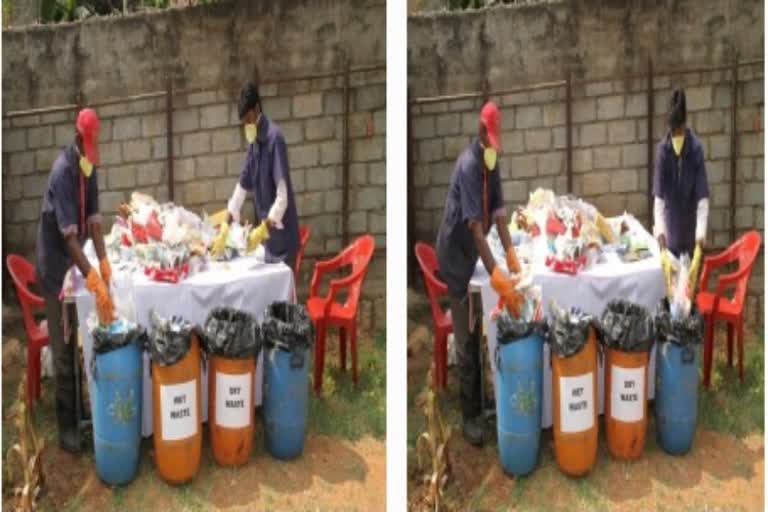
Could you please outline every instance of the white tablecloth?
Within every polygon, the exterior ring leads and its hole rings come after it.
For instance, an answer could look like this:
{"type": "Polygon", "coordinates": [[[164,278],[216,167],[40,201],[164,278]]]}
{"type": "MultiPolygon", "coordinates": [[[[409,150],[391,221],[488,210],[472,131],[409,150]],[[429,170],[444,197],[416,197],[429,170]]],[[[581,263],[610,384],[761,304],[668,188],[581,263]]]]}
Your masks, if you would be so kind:
{"type": "MultiPolygon", "coordinates": [[[[600,263],[574,276],[552,272],[543,263],[534,264],[533,275],[534,284],[541,285],[544,310],[547,314],[552,298],[563,308],[576,307],[599,318],[609,301],[616,299],[625,299],[643,306],[652,312],[665,295],[664,276],[658,256],[628,264],[621,262],[617,255],[608,253],[604,263],[600,263]]],[[[483,322],[488,341],[489,359],[493,372],[495,367],[496,327],[496,322],[489,318],[489,313],[497,306],[498,296],[491,286],[489,277],[482,263],[479,261],[470,284],[470,292],[479,292],[482,298],[483,322]]],[[[551,383],[552,375],[549,358],[549,347],[545,344],[544,351],[543,399],[542,406],[542,427],[547,428],[552,425],[552,396],[551,383]]],[[[604,403],[604,368],[601,360],[598,377],[599,410],[602,415],[604,403]]],[[[650,356],[649,376],[655,376],[655,344],[650,356]]],[[[654,398],[655,378],[648,378],[649,400],[654,398]]]]}
{"type": "MultiPolygon", "coordinates": [[[[136,321],[146,328],[150,327],[149,314],[152,309],[163,318],[178,315],[195,324],[202,326],[210,310],[218,306],[229,306],[251,313],[260,323],[268,305],[275,301],[295,301],[294,283],[292,270],[284,264],[265,264],[262,259],[252,258],[242,258],[226,263],[210,263],[208,270],[194,275],[179,283],[174,284],[155,282],[138,273],[133,275],[133,297],[136,313],[136,321]]],[[[92,377],[90,367],[93,343],[86,321],[94,310],[94,297],[84,289],[74,293],[78,314],[78,321],[83,342],[86,375],[90,388],[92,377]]],[[[145,438],[153,434],[153,410],[149,355],[144,353],[142,433],[145,438]]],[[[260,355],[255,376],[255,405],[260,405],[262,400],[262,359],[260,355]]],[[[202,372],[202,419],[207,422],[208,410],[208,385],[207,372],[202,372]]]]}

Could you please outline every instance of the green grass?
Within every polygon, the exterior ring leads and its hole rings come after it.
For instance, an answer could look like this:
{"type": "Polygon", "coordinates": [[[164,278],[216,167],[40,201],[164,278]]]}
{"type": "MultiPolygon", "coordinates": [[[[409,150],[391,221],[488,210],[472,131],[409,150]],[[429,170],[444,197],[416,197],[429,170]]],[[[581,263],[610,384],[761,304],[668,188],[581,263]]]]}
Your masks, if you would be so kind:
{"type": "Polygon", "coordinates": [[[80,512],[83,508],[84,503],[84,499],[82,495],[77,495],[67,507],[66,510],[69,512],[80,512]]]}
{"type": "Polygon", "coordinates": [[[480,509],[486,494],[487,488],[487,482],[485,479],[478,488],[474,492],[472,495],[469,507],[469,510],[478,510],[480,509]]]}
{"type": "Polygon", "coordinates": [[[202,512],[205,508],[199,497],[190,484],[186,484],[177,488],[175,491],[176,497],[176,502],[182,511],[189,512],[202,512]]]}
{"type": "Polygon", "coordinates": [[[112,489],[112,510],[117,511],[122,510],[124,506],[125,500],[125,489],[121,487],[116,487],[112,489]]]}
{"type": "Polygon", "coordinates": [[[523,497],[525,492],[528,485],[529,479],[525,477],[519,477],[515,479],[514,486],[511,493],[510,500],[509,500],[511,505],[517,505],[522,503],[523,497]]]}
{"type": "Polygon", "coordinates": [[[699,404],[700,427],[741,437],[754,432],[764,432],[764,356],[763,333],[758,336],[746,337],[744,355],[744,384],[740,382],[738,375],[736,347],[734,347],[734,367],[728,369],[726,359],[726,345],[724,336],[720,336],[715,343],[715,362],[712,373],[711,387],[708,391],[701,388],[699,404]]]}
{"type": "Polygon", "coordinates": [[[359,377],[358,387],[354,386],[350,365],[351,361],[348,353],[348,368],[345,373],[338,367],[337,362],[327,358],[326,363],[323,394],[319,396],[312,394],[310,399],[309,428],[312,433],[353,440],[369,435],[379,439],[385,438],[386,430],[386,331],[380,331],[375,337],[371,347],[360,347],[358,351],[359,377]]]}

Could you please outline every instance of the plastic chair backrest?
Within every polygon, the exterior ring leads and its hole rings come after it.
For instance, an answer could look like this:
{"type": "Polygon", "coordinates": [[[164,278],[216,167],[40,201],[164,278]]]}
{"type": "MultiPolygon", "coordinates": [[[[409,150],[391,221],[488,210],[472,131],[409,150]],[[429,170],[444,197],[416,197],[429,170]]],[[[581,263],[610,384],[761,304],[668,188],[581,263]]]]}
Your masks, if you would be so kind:
{"type": "Polygon", "coordinates": [[[734,297],[734,302],[742,308],[747,294],[748,284],[752,269],[755,262],[761,246],[761,235],[756,231],[750,231],[741,237],[733,246],[735,254],[735,258],[738,262],[738,271],[748,268],[741,279],[737,282],[734,297]]]}
{"type": "Polygon", "coordinates": [[[438,262],[436,253],[433,247],[423,242],[418,242],[415,246],[416,257],[422,271],[426,290],[430,303],[433,319],[437,323],[438,319],[442,317],[443,313],[439,304],[438,299],[442,294],[442,290],[438,289],[434,281],[439,283],[445,285],[437,278],[438,262]],[[430,280],[428,276],[434,278],[430,280]]]}
{"type": "Polygon", "coordinates": [[[341,266],[351,265],[351,276],[360,270],[361,272],[357,279],[349,286],[347,299],[344,304],[344,307],[355,307],[358,302],[363,281],[367,273],[367,269],[373,254],[375,247],[375,239],[370,235],[363,235],[357,239],[343,251],[342,256],[341,266]]]}
{"type": "Polygon", "coordinates": [[[311,228],[307,225],[303,224],[299,226],[299,239],[300,243],[299,248],[296,259],[294,273],[295,278],[298,278],[301,267],[303,256],[307,243],[311,233],[311,228]]]}
{"type": "Polygon", "coordinates": [[[29,261],[18,255],[12,254],[7,257],[7,268],[14,282],[21,307],[26,331],[29,337],[37,325],[34,319],[34,310],[42,307],[44,303],[43,299],[29,290],[28,285],[37,281],[34,267],[29,261]]]}

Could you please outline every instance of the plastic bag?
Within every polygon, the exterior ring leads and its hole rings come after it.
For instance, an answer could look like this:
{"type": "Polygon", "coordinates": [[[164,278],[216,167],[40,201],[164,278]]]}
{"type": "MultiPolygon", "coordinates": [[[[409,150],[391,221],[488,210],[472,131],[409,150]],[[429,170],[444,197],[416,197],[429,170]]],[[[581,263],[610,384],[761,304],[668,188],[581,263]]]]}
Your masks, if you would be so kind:
{"type": "Polygon", "coordinates": [[[117,315],[126,319],[131,322],[137,322],[135,307],[133,283],[132,276],[127,272],[122,272],[118,274],[113,274],[111,286],[113,301],[117,315]]]}
{"type": "Polygon", "coordinates": [[[146,330],[142,327],[123,318],[113,321],[109,326],[98,325],[90,331],[93,338],[93,349],[96,354],[104,354],[116,350],[125,346],[138,339],[143,346],[146,341],[146,330]]]}
{"type": "Polygon", "coordinates": [[[670,305],[670,309],[673,319],[678,320],[687,318],[690,313],[692,305],[689,295],[689,272],[690,260],[687,255],[683,255],[678,262],[676,275],[673,279],[673,294],[672,301],[670,305]]]}
{"type": "Polygon", "coordinates": [[[152,361],[162,366],[173,365],[184,357],[190,349],[192,333],[197,332],[197,328],[180,317],[175,316],[168,320],[159,317],[155,312],[151,310],[150,319],[153,329],[147,340],[147,349],[150,353],[152,361]]]}
{"type": "Polygon", "coordinates": [[[547,326],[546,322],[542,320],[536,321],[529,321],[515,318],[505,309],[499,316],[497,320],[497,343],[502,345],[511,343],[528,337],[532,335],[538,335],[546,339],[547,330],[547,326]]]}
{"type": "Polygon", "coordinates": [[[657,338],[660,343],[667,342],[672,342],[679,346],[697,345],[702,343],[704,332],[704,323],[703,318],[695,305],[688,316],[684,318],[678,319],[673,318],[668,299],[663,299],[657,308],[655,316],[655,327],[657,338]]]}
{"type": "Polygon", "coordinates": [[[207,353],[230,358],[241,359],[258,356],[262,346],[262,338],[260,329],[253,316],[245,312],[226,307],[212,309],[207,318],[204,327],[204,347],[207,353]]]}
{"type": "Polygon", "coordinates": [[[286,351],[293,352],[310,348],[314,339],[314,328],[305,306],[284,302],[273,302],[267,309],[262,326],[262,330],[264,345],[268,348],[276,347],[286,351]]]}
{"type": "Polygon", "coordinates": [[[627,352],[647,352],[651,349],[655,335],[652,317],[646,309],[639,305],[622,300],[614,300],[609,303],[604,311],[601,319],[602,341],[606,347],[627,352]]]}
{"type": "Polygon", "coordinates": [[[573,356],[582,350],[588,340],[590,327],[593,327],[595,323],[594,317],[575,309],[570,311],[562,309],[553,301],[551,305],[551,317],[548,328],[548,340],[550,344],[551,352],[561,358],[573,356]]]}

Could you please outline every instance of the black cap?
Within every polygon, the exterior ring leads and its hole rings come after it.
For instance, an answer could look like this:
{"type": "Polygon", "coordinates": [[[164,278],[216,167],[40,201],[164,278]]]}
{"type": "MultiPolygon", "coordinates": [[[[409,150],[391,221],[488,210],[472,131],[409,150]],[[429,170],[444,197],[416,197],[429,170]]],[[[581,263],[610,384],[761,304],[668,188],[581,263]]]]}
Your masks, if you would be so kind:
{"type": "Polygon", "coordinates": [[[258,88],[254,82],[249,82],[241,88],[239,103],[238,107],[239,117],[241,120],[250,110],[255,108],[257,105],[261,108],[260,98],[258,88]]]}
{"type": "Polygon", "coordinates": [[[687,113],[686,104],[686,98],[684,90],[681,87],[674,90],[670,99],[668,119],[668,124],[671,129],[675,129],[683,126],[686,122],[687,113]]]}

